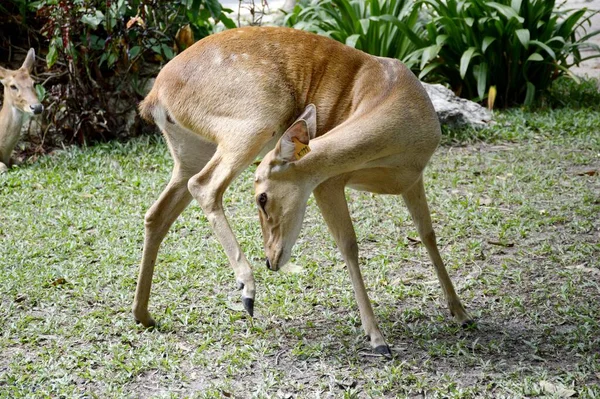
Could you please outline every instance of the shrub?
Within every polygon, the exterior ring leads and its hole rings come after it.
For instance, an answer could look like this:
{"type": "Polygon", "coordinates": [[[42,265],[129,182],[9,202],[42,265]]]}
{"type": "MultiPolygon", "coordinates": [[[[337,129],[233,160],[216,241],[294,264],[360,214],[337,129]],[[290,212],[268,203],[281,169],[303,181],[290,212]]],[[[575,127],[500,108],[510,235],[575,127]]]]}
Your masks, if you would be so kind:
{"type": "Polygon", "coordinates": [[[321,1],[313,0],[309,3],[301,3],[296,6],[292,13],[286,16],[285,23],[289,26],[310,31],[328,36],[343,43],[374,55],[397,58],[408,62],[407,56],[418,48],[409,37],[418,36],[422,26],[418,20],[420,7],[412,0],[331,0],[321,1]]]}
{"type": "Polygon", "coordinates": [[[192,33],[198,39],[214,31],[215,22],[221,21],[226,27],[235,27],[234,23],[226,15],[217,0],[181,0],[173,1],[149,0],[44,0],[33,2],[26,0],[8,0],[24,19],[31,21],[34,17],[43,37],[37,39],[49,43],[37,54],[44,54],[50,74],[45,83],[47,88],[45,117],[58,142],[85,142],[118,137],[129,133],[131,120],[127,122],[126,114],[135,108],[142,94],[145,82],[144,74],[154,75],[159,64],[164,63],[192,42],[189,37],[192,33]],[[187,34],[188,40],[177,41],[182,32],[187,34]]]}
{"type": "Polygon", "coordinates": [[[598,46],[585,42],[590,38],[597,35],[599,31],[586,34],[586,27],[590,27],[590,18],[595,14],[584,9],[565,11],[556,10],[554,0],[500,0],[493,2],[481,0],[424,0],[423,3],[431,10],[431,20],[426,26],[427,35],[424,39],[416,38],[416,44],[421,48],[412,54],[420,63],[420,78],[445,82],[463,97],[483,101],[491,87],[495,88],[497,102],[504,107],[520,103],[531,104],[536,94],[547,90],[552,81],[563,75],[573,76],[568,68],[588,58],[598,57],[598,46]],[[592,48],[596,52],[584,58],[580,50],[592,48]]]}

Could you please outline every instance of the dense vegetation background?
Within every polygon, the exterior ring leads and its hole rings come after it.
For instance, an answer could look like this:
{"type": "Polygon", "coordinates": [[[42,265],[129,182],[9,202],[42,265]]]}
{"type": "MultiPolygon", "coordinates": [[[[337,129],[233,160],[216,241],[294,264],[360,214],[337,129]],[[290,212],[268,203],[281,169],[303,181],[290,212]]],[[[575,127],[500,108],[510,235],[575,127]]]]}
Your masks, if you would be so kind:
{"type": "MultiPolygon", "coordinates": [[[[38,151],[72,143],[86,143],[133,136],[140,133],[140,121],[136,116],[135,107],[148,88],[148,82],[164,63],[195,41],[216,31],[235,27],[232,10],[224,9],[217,0],[183,0],[171,1],[149,0],[7,0],[0,5],[0,64],[17,67],[29,47],[35,48],[39,59],[36,68],[39,95],[43,101],[46,111],[28,139],[38,151]]],[[[421,79],[446,84],[461,96],[499,108],[542,101],[552,82],[563,75],[570,75],[569,67],[589,57],[598,57],[598,48],[587,41],[599,32],[591,32],[589,22],[593,13],[585,9],[565,10],[553,1],[525,0],[500,0],[496,2],[477,0],[370,0],[362,1],[340,0],[304,0],[298,2],[295,9],[276,22],[326,35],[372,54],[398,58],[408,64],[421,79]]],[[[259,21],[251,7],[252,23],[259,21]]]]}

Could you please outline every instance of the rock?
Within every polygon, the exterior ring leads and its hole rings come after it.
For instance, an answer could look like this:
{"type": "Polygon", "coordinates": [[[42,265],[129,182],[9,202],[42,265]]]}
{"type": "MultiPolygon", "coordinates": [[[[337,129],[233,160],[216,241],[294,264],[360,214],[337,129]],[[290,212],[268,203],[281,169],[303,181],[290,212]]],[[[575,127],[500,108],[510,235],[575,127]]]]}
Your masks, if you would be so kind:
{"type": "Polygon", "coordinates": [[[491,123],[493,118],[491,111],[474,102],[458,97],[450,90],[440,84],[430,84],[422,82],[426,90],[438,115],[441,124],[444,125],[454,127],[468,126],[478,128],[487,126],[491,123]]]}

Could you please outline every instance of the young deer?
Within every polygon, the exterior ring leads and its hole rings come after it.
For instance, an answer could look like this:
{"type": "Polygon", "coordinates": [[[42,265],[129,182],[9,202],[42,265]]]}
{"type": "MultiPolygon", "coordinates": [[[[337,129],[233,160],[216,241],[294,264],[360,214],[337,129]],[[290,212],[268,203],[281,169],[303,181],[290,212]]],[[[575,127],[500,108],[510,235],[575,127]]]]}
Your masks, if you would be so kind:
{"type": "Polygon", "coordinates": [[[23,123],[24,113],[31,114],[39,114],[43,111],[43,107],[38,98],[33,85],[33,81],[30,75],[35,61],[35,52],[32,47],[28,52],[23,64],[19,69],[14,71],[0,67],[0,81],[4,87],[4,103],[0,113],[0,173],[5,172],[8,168],[12,152],[19,138],[21,129],[23,123]]]}
{"type": "Polygon", "coordinates": [[[324,37],[286,28],[242,28],[222,32],[201,40],[167,64],[159,74],[152,90],[140,106],[142,117],[154,120],[164,135],[174,159],[174,169],[170,181],[158,200],[146,214],[144,248],[133,310],[134,317],[146,327],[155,324],[148,311],[151,281],[159,245],[173,222],[194,197],[201,205],[235,272],[246,310],[252,315],[255,292],[255,284],[250,265],[236,240],[223,211],[222,196],[229,184],[260,154],[272,149],[257,167],[255,182],[256,197],[269,269],[278,270],[288,259],[301,227],[308,197],[313,193],[348,267],[358,303],[363,326],[376,352],[389,356],[390,351],[377,325],[359,269],[356,238],[344,195],[344,186],[380,193],[402,194],[435,267],[452,314],[462,325],[471,321],[456,294],[437,249],[422,181],[422,172],[440,140],[440,128],[437,116],[425,91],[414,75],[397,60],[374,57],[324,37]]]}

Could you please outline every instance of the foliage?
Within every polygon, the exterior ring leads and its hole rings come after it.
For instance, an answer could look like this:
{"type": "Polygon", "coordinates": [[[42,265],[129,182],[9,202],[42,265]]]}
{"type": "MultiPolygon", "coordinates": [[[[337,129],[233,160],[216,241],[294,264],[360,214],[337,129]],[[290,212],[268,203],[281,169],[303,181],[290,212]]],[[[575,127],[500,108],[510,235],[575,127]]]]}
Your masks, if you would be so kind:
{"type": "Polygon", "coordinates": [[[498,103],[504,107],[520,103],[531,104],[536,94],[545,91],[553,80],[563,75],[572,76],[568,68],[586,59],[600,56],[599,47],[586,41],[600,32],[587,33],[586,28],[590,26],[590,19],[595,13],[583,9],[564,11],[557,9],[554,0],[499,0],[495,2],[480,0],[422,0],[431,13],[431,20],[426,26],[427,35],[421,40],[417,39],[419,50],[412,55],[420,60],[420,78],[447,82],[454,91],[467,98],[482,100],[486,97],[491,87],[495,87],[498,103]],[[596,50],[590,55],[581,55],[584,49],[596,50]]]}
{"type": "Polygon", "coordinates": [[[415,3],[409,0],[333,0],[319,1],[301,2],[286,18],[287,25],[325,35],[374,55],[397,58],[403,61],[425,80],[447,83],[460,96],[479,101],[485,100],[492,89],[497,105],[504,107],[520,103],[531,104],[537,94],[546,92],[552,81],[564,75],[577,79],[569,72],[569,68],[587,59],[600,56],[600,47],[587,41],[600,32],[588,32],[591,18],[597,13],[585,9],[571,10],[558,10],[554,1],[536,0],[423,0],[415,3]],[[428,12],[426,18],[418,13],[424,10],[428,12]],[[583,50],[593,50],[589,54],[583,50]]]}
{"type": "Polygon", "coordinates": [[[407,56],[417,48],[409,38],[418,34],[422,29],[418,19],[420,6],[412,0],[329,0],[323,1],[313,0],[309,3],[298,3],[292,13],[286,16],[285,23],[289,26],[310,31],[328,36],[343,43],[374,55],[397,58],[408,62],[407,56]]]}
{"type": "Polygon", "coordinates": [[[74,138],[78,142],[116,137],[126,132],[125,116],[137,103],[144,86],[144,74],[147,65],[166,62],[191,43],[191,33],[197,39],[214,32],[214,21],[221,22],[227,27],[236,26],[227,16],[217,0],[181,0],[169,2],[154,0],[45,0],[34,2],[23,0],[10,0],[22,14],[34,13],[36,21],[41,25],[41,33],[48,43],[45,55],[47,66],[53,72],[46,81],[48,89],[45,115],[52,129],[64,136],[64,140],[70,143],[74,138]],[[187,33],[187,41],[176,41],[182,31],[187,33]]]}

